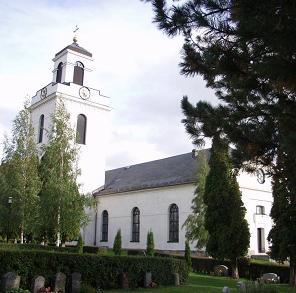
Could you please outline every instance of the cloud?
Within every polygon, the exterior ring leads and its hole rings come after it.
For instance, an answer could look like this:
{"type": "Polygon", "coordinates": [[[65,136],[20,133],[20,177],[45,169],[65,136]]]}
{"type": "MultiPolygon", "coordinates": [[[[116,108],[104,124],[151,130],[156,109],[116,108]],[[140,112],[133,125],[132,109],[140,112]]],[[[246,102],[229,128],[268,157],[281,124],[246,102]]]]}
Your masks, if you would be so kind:
{"type": "MultiPolygon", "coordinates": [[[[72,42],[72,31],[76,24],[80,26],[78,41],[80,45],[93,53],[95,70],[90,77],[91,87],[98,88],[103,94],[111,97],[112,105],[114,109],[109,154],[107,160],[107,168],[130,164],[188,152],[192,149],[190,140],[181,123],[182,115],[180,107],[180,99],[187,94],[194,103],[201,98],[217,103],[212,90],[206,89],[204,81],[200,77],[188,78],[180,75],[178,66],[182,44],[182,38],[169,39],[151,23],[153,15],[151,6],[138,1],[122,0],[96,1],[35,1],[31,0],[25,1],[17,0],[8,2],[0,1],[0,23],[1,55],[0,66],[1,92],[0,101],[1,109],[8,109],[14,113],[21,109],[25,95],[33,96],[37,91],[52,80],[53,58],[54,54],[72,42]]],[[[1,128],[7,128],[6,124],[1,124],[1,128]]],[[[11,118],[5,117],[5,122],[11,118]]]]}

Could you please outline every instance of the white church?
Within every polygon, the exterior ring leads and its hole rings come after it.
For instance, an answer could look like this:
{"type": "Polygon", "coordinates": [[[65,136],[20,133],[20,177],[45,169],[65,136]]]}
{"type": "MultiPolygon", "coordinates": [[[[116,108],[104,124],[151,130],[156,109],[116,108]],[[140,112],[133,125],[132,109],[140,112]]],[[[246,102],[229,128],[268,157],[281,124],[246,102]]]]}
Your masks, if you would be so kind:
{"type": "MultiPolygon", "coordinates": [[[[150,229],[154,232],[155,249],[166,251],[184,251],[185,231],[183,224],[191,211],[191,204],[194,195],[196,172],[198,165],[194,152],[190,152],[162,159],[124,167],[112,170],[105,170],[105,160],[108,147],[106,138],[109,132],[110,126],[109,116],[111,110],[110,98],[102,95],[99,89],[93,88],[87,80],[93,69],[92,53],[79,46],[74,36],[73,43],[56,53],[53,59],[53,77],[52,82],[38,90],[31,103],[31,118],[38,144],[47,144],[46,129],[50,129],[51,115],[54,111],[59,99],[63,101],[70,116],[71,125],[77,134],[76,143],[80,145],[79,166],[82,172],[79,181],[82,193],[90,192],[97,201],[96,207],[91,213],[91,221],[88,226],[83,229],[83,236],[86,245],[112,247],[116,232],[121,228],[122,238],[122,247],[126,249],[145,249],[147,233],[150,229]]],[[[249,254],[254,255],[266,254],[268,247],[267,237],[272,225],[272,221],[269,215],[272,203],[271,185],[269,181],[260,170],[257,177],[243,173],[238,176],[238,180],[244,204],[247,210],[246,216],[251,234],[249,254]]]]}

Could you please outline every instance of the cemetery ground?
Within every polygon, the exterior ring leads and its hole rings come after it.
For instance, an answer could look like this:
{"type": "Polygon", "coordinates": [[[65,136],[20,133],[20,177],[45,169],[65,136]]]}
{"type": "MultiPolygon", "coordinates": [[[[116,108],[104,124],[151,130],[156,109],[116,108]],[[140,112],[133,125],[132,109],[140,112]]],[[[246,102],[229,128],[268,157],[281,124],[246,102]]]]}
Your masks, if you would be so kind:
{"type": "MultiPolygon", "coordinates": [[[[126,290],[119,289],[115,290],[104,290],[104,292],[109,293],[129,293],[133,292],[162,293],[221,293],[224,286],[228,286],[232,292],[238,292],[236,287],[237,281],[228,277],[219,277],[213,276],[194,273],[191,273],[188,280],[185,284],[178,287],[163,287],[155,288],[151,289],[141,288],[126,290]]],[[[280,293],[296,293],[296,288],[292,288],[285,284],[275,284],[271,286],[277,287],[280,291],[280,293]]]]}

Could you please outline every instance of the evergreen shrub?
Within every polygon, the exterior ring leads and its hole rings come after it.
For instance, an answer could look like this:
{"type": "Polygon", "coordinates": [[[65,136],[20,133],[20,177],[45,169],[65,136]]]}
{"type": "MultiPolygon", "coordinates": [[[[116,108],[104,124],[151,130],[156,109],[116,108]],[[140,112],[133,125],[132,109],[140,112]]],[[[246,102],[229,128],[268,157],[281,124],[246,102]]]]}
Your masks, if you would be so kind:
{"type": "Polygon", "coordinates": [[[162,285],[169,285],[174,284],[173,273],[178,272],[182,283],[186,281],[188,274],[187,266],[184,260],[180,260],[171,258],[128,256],[102,256],[87,254],[76,254],[31,250],[8,250],[0,249],[0,276],[10,271],[18,273],[21,277],[21,288],[30,288],[32,279],[37,275],[43,275],[52,285],[55,274],[59,271],[65,273],[69,278],[71,273],[79,271],[82,275],[82,282],[89,285],[94,288],[100,288],[104,289],[111,288],[119,288],[120,275],[125,271],[128,275],[130,287],[137,287],[143,285],[144,276],[146,271],[152,271],[153,282],[162,285]]]}
{"type": "Polygon", "coordinates": [[[89,246],[83,246],[83,253],[88,253],[95,254],[104,255],[108,254],[108,249],[105,247],[89,246]]]}
{"type": "MultiPolygon", "coordinates": [[[[277,274],[280,278],[281,283],[289,283],[289,266],[279,265],[274,263],[266,264],[252,263],[249,258],[243,257],[238,259],[238,264],[239,274],[240,278],[244,278],[252,280],[256,280],[266,273],[273,273],[277,274]]],[[[213,258],[191,257],[192,265],[192,270],[199,273],[210,274],[214,271],[214,267],[217,265],[224,265],[228,267],[229,271],[229,275],[233,275],[232,274],[231,262],[226,260],[222,261],[213,258]]],[[[156,256],[170,258],[168,259],[174,258],[181,259],[185,258],[182,256],[174,256],[162,253],[156,253],[156,256]]]]}
{"type": "Polygon", "coordinates": [[[113,247],[113,251],[115,255],[121,255],[122,251],[122,242],[121,231],[120,228],[117,232],[117,233],[115,237],[113,247]]]}
{"type": "Polygon", "coordinates": [[[23,244],[17,243],[18,244],[12,243],[0,243],[0,250],[3,249],[8,250],[6,249],[27,250],[37,250],[50,251],[61,252],[74,253],[78,253],[79,251],[79,247],[74,246],[62,247],[53,246],[49,245],[33,244],[26,244],[28,243],[23,244]]]}

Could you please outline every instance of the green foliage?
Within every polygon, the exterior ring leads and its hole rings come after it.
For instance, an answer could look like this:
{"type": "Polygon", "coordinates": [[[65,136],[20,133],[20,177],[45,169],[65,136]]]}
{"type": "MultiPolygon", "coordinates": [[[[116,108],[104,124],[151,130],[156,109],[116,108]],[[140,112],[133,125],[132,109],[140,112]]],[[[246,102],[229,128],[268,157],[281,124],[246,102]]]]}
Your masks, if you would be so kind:
{"type": "Polygon", "coordinates": [[[5,292],[7,293],[30,293],[30,291],[29,290],[25,290],[20,288],[16,289],[12,289],[8,291],[5,292]]]}
{"type": "Polygon", "coordinates": [[[219,259],[231,259],[233,266],[236,266],[236,261],[238,257],[244,256],[247,252],[249,245],[249,241],[250,235],[247,222],[245,218],[245,209],[242,202],[239,187],[235,175],[232,174],[231,164],[229,156],[228,144],[217,135],[213,140],[209,164],[210,170],[206,180],[204,199],[206,205],[205,226],[209,234],[206,250],[212,256],[219,259]]]}
{"type": "MultiPolygon", "coordinates": [[[[276,186],[275,196],[284,199],[286,207],[283,211],[279,205],[280,199],[275,201],[276,206],[272,215],[274,226],[269,238],[272,242],[271,248],[273,256],[279,259],[289,256],[291,264],[291,272],[296,271],[296,232],[295,202],[296,188],[296,155],[295,151],[296,135],[296,121],[295,54],[296,40],[290,36],[296,34],[296,6],[294,1],[276,1],[264,0],[236,1],[232,0],[204,1],[177,1],[173,4],[164,0],[146,0],[153,3],[155,15],[154,22],[170,36],[181,34],[184,38],[181,67],[181,72],[186,75],[202,75],[208,86],[214,90],[221,103],[215,107],[204,101],[200,101],[194,106],[189,102],[187,97],[183,97],[182,106],[185,116],[184,123],[187,131],[192,137],[195,144],[200,145],[204,143],[204,137],[212,137],[219,131],[234,147],[232,158],[235,167],[252,173],[259,167],[263,167],[266,173],[272,176],[275,185],[283,185],[279,190],[276,186]],[[280,167],[278,158],[285,162],[280,167]],[[284,225],[286,218],[290,219],[288,224],[284,225]]],[[[291,274],[295,286],[296,278],[291,274]]]]}
{"type": "Polygon", "coordinates": [[[103,292],[99,289],[97,289],[87,284],[82,284],[81,286],[80,293],[96,293],[103,292]]]}
{"type": "Polygon", "coordinates": [[[196,184],[195,195],[192,201],[192,207],[191,205],[192,213],[187,218],[184,224],[182,225],[186,227],[186,238],[192,241],[196,241],[196,247],[200,249],[204,248],[206,246],[208,238],[208,233],[206,229],[205,230],[204,219],[205,215],[206,207],[204,203],[204,195],[206,178],[209,171],[208,160],[206,151],[199,151],[197,158],[198,169],[197,178],[196,184]]]}
{"type": "Polygon", "coordinates": [[[41,183],[38,174],[38,165],[39,163],[34,135],[34,131],[30,122],[30,112],[28,108],[28,102],[26,102],[23,109],[17,115],[13,122],[12,135],[11,139],[6,139],[4,146],[4,157],[1,164],[0,171],[0,233],[3,237],[7,236],[12,239],[17,238],[23,240],[23,234],[32,234],[36,218],[36,213],[38,202],[38,192],[40,191],[41,183]],[[12,203],[8,204],[8,197],[11,197],[12,203]]]}
{"type": "Polygon", "coordinates": [[[77,244],[78,252],[81,253],[83,252],[83,247],[84,245],[83,240],[81,234],[79,234],[79,236],[77,244]]]}
{"type": "Polygon", "coordinates": [[[191,253],[189,242],[189,241],[190,240],[186,239],[185,244],[185,253],[184,257],[189,270],[190,272],[192,269],[191,253]]]}
{"type": "Polygon", "coordinates": [[[269,285],[261,284],[257,284],[253,282],[245,282],[245,288],[242,288],[237,292],[242,293],[247,293],[245,292],[252,293],[280,293],[279,289],[273,286],[269,285]]]}
{"type": "Polygon", "coordinates": [[[77,168],[77,147],[75,143],[75,134],[70,126],[69,115],[66,111],[62,101],[58,101],[55,112],[52,117],[52,125],[48,135],[48,144],[44,145],[40,168],[40,176],[42,180],[42,188],[39,195],[40,201],[38,221],[39,226],[37,232],[40,238],[52,242],[56,242],[60,238],[64,241],[74,239],[79,235],[81,226],[87,222],[87,217],[85,213],[85,207],[89,199],[79,193],[79,187],[76,182],[79,171],[77,168]]]}
{"type": "Polygon", "coordinates": [[[121,255],[122,251],[122,243],[121,230],[119,229],[116,234],[113,246],[113,251],[115,255],[121,255]]]}
{"type": "Polygon", "coordinates": [[[0,249],[5,250],[9,249],[10,250],[38,250],[56,252],[62,252],[73,253],[77,253],[79,252],[77,247],[60,247],[47,245],[33,244],[24,244],[6,243],[0,243],[0,249]]]}
{"type": "Polygon", "coordinates": [[[108,253],[108,249],[104,247],[90,246],[83,246],[83,253],[89,253],[94,254],[107,255],[108,253]]]}
{"type": "Polygon", "coordinates": [[[82,282],[96,288],[115,288],[119,287],[119,278],[122,272],[127,272],[129,279],[130,287],[136,287],[142,284],[143,278],[146,271],[152,271],[153,280],[158,284],[163,285],[168,285],[173,284],[173,273],[178,271],[182,284],[186,281],[188,274],[187,267],[185,261],[174,259],[152,257],[120,256],[101,256],[86,254],[76,254],[40,251],[16,250],[4,250],[0,249],[0,276],[9,271],[14,271],[21,276],[22,287],[29,288],[31,279],[37,275],[42,275],[48,280],[52,279],[58,270],[69,276],[74,272],[80,272],[82,275],[82,282]]]}
{"type": "Polygon", "coordinates": [[[154,256],[154,236],[152,230],[149,230],[147,234],[147,242],[146,255],[149,256],[154,256]]]}

